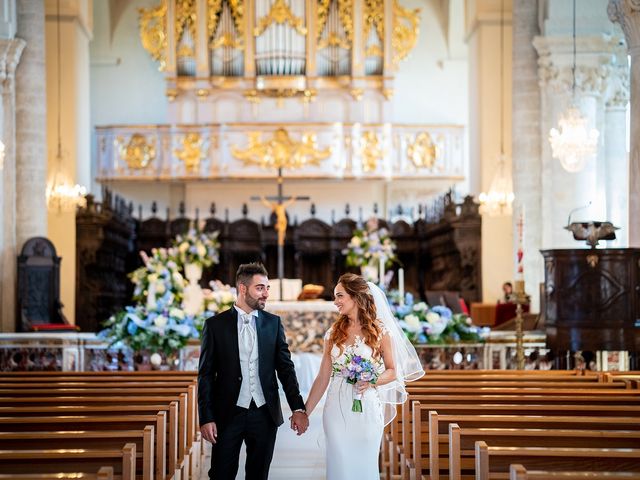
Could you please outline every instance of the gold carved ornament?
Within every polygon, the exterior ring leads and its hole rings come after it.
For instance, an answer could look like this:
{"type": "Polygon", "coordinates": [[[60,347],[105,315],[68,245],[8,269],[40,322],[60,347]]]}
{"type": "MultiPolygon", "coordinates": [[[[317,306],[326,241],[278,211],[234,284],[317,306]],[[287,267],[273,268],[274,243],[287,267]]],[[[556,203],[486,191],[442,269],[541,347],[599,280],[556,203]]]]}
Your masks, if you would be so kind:
{"type": "MultiPolygon", "coordinates": [[[[180,41],[185,29],[188,29],[191,34],[192,39],[195,41],[196,37],[196,0],[176,0],[176,22],[175,26],[176,42],[180,41]]],[[[181,56],[190,57],[196,55],[192,48],[183,46],[178,54],[181,56]]]]}
{"type": "Polygon", "coordinates": [[[332,0],[319,0],[317,18],[318,16],[318,49],[322,49],[328,46],[338,46],[345,49],[351,48],[353,37],[353,0],[337,0],[338,4],[338,15],[345,33],[344,38],[333,32],[329,33],[326,38],[322,38],[323,33],[327,20],[332,0]]]}
{"type": "Polygon", "coordinates": [[[361,150],[362,164],[364,172],[371,172],[377,169],[378,162],[382,159],[384,152],[378,136],[376,132],[372,131],[367,131],[362,134],[361,141],[361,150]]]}
{"type": "Polygon", "coordinates": [[[295,16],[288,5],[285,0],[275,0],[271,7],[269,13],[260,19],[257,26],[254,30],[254,36],[257,37],[261,35],[268,27],[274,23],[280,24],[287,23],[298,32],[297,33],[305,37],[308,31],[304,25],[304,19],[295,16]]]}
{"type": "Polygon", "coordinates": [[[328,158],[331,154],[331,148],[319,149],[317,145],[317,137],[315,133],[304,133],[300,142],[295,141],[290,138],[288,133],[283,127],[275,131],[272,139],[262,143],[261,132],[254,132],[248,133],[248,146],[245,150],[234,146],[231,150],[232,155],[246,164],[257,165],[263,168],[278,168],[297,169],[309,165],[319,165],[321,160],[328,158]]]}
{"type": "Polygon", "coordinates": [[[207,153],[202,150],[203,142],[202,136],[198,133],[193,132],[185,135],[182,140],[182,149],[174,148],[174,154],[178,159],[182,161],[187,172],[193,173],[198,171],[201,161],[207,153]]]}
{"type": "Polygon", "coordinates": [[[384,0],[365,0],[364,5],[365,14],[364,23],[364,34],[363,38],[367,41],[371,28],[375,26],[380,42],[384,41],[384,0]]]}
{"type": "Polygon", "coordinates": [[[156,157],[155,141],[147,142],[146,138],[143,134],[135,133],[130,138],[128,142],[125,142],[123,137],[119,136],[114,140],[121,159],[128,165],[129,169],[136,170],[141,170],[147,168],[156,157]]]}
{"type": "Polygon", "coordinates": [[[166,0],[162,0],[159,5],[151,8],[139,8],[139,25],[141,42],[143,46],[149,53],[153,60],[160,61],[159,70],[164,71],[166,67],[167,33],[166,23],[167,21],[167,5],[166,0]]]}
{"type": "Polygon", "coordinates": [[[209,39],[213,40],[214,35],[218,24],[219,17],[222,7],[223,0],[207,0],[207,34],[209,39]]]}
{"type": "Polygon", "coordinates": [[[402,60],[406,58],[416,44],[419,33],[420,13],[420,9],[411,10],[403,8],[397,0],[394,0],[393,9],[393,32],[391,42],[394,53],[393,56],[393,61],[396,65],[402,60]]]}
{"type": "Polygon", "coordinates": [[[407,149],[407,158],[414,164],[416,168],[432,168],[439,154],[439,150],[437,146],[433,141],[430,134],[427,132],[422,132],[415,136],[414,142],[409,145],[407,149]]]}
{"type": "Polygon", "coordinates": [[[208,46],[212,49],[223,47],[230,47],[240,49],[244,49],[243,26],[243,5],[242,0],[234,0],[228,1],[237,34],[236,38],[231,33],[226,33],[217,39],[214,38],[218,24],[220,12],[222,11],[223,0],[208,0],[207,23],[207,31],[210,45],[208,46]]]}

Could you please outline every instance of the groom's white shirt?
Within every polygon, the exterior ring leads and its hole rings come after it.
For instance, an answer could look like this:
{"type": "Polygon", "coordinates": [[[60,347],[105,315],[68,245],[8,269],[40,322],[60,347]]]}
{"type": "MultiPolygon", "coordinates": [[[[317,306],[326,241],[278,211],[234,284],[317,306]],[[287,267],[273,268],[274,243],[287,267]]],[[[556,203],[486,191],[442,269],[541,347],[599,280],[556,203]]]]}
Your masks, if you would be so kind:
{"type": "Polygon", "coordinates": [[[266,403],[259,377],[258,346],[256,324],[256,319],[258,315],[258,310],[253,310],[248,314],[234,304],[234,307],[238,314],[237,326],[238,330],[238,342],[242,381],[239,395],[237,405],[244,408],[249,408],[252,398],[258,408],[266,403]],[[250,315],[250,327],[253,331],[253,346],[249,352],[244,345],[241,338],[244,319],[246,315],[250,315]]]}

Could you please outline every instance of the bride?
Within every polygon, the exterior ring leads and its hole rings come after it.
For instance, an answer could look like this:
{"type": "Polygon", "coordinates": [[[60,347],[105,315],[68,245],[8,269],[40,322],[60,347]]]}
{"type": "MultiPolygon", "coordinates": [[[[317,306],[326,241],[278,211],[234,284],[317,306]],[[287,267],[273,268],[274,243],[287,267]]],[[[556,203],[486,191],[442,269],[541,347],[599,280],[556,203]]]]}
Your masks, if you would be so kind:
{"type": "Polygon", "coordinates": [[[306,411],[309,416],[328,388],[323,415],[323,424],[326,440],[327,480],[345,480],[349,479],[370,480],[379,479],[378,457],[384,426],[392,420],[396,413],[396,404],[404,403],[407,397],[404,382],[419,379],[424,373],[415,350],[405,336],[394,317],[383,292],[375,285],[354,274],[345,274],[340,277],[334,290],[335,302],[340,317],[325,334],[324,351],[319,372],[313,384],[306,403],[306,411]],[[356,370],[370,360],[376,370],[369,381],[359,380],[354,385],[347,381],[347,365],[354,357],[358,363],[356,370]]]}

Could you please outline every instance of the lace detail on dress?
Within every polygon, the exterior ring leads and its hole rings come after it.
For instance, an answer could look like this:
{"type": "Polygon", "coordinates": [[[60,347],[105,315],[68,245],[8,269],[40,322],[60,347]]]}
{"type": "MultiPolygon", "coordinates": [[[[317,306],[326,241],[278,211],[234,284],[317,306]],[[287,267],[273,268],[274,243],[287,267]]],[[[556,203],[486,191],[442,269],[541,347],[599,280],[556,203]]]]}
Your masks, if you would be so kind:
{"type": "Polygon", "coordinates": [[[380,329],[383,336],[389,334],[389,330],[388,329],[382,321],[383,320],[377,319],[377,324],[380,329]]]}

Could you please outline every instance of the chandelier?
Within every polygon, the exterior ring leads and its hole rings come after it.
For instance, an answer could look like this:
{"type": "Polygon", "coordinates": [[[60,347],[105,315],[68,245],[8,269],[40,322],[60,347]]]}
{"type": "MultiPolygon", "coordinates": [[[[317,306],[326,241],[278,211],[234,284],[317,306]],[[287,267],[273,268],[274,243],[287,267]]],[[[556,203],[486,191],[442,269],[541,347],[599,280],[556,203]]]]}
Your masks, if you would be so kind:
{"type": "Polygon", "coordinates": [[[554,128],[550,129],[549,139],[552,150],[552,157],[557,158],[565,170],[571,173],[581,171],[587,160],[596,153],[599,133],[595,128],[588,130],[587,125],[588,120],[581,112],[576,102],[575,90],[576,82],[576,2],[573,0],[573,47],[572,86],[572,104],[559,118],[559,129],[554,128]]]}
{"type": "Polygon", "coordinates": [[[73,211],[78,207],[83,207],[86,203],[85,196],[87,192],[86,188],[78,184],[72,184],[64,173],[62,167],[63,161],[61,138],[61,48],[60,21],[60,0],[57,0],[57,74],[58,72],[57,98],[58,102],[57,107],[58,111],[57,118],[57,133],[58,139],[57,148],[57,152],[54,164],[55,170],[51,176],[46,188],[46,194],[47,206],[50,211],[73,211]]]}
{"type": "Polygon", "coordinates": [[[500,30],[500,138],[500,147],[501,151],[496,170],[490,184],[489,192],[482,192],[479,196],[481,213],[492,216],[507,215],[511,214],[511,206],[514,199],[513,187],[510,168],[507,167],[506,156],[504,149],[503,87],[504,81],[504,64],[503,60],[504,52],[504,0],[502,0],[501,5],[500,30]]]}
{"type": "Polygon", "coordinates": [[[512,204],[514,197],[512,182],[511,173],[506,164],[505,156],[501,155],[496,171],[492,179],[488,193],[482,192],[479,196],[481,207],[481,213],[491,215],[489,216],[509,215],[512,211],[512,204]]]}

